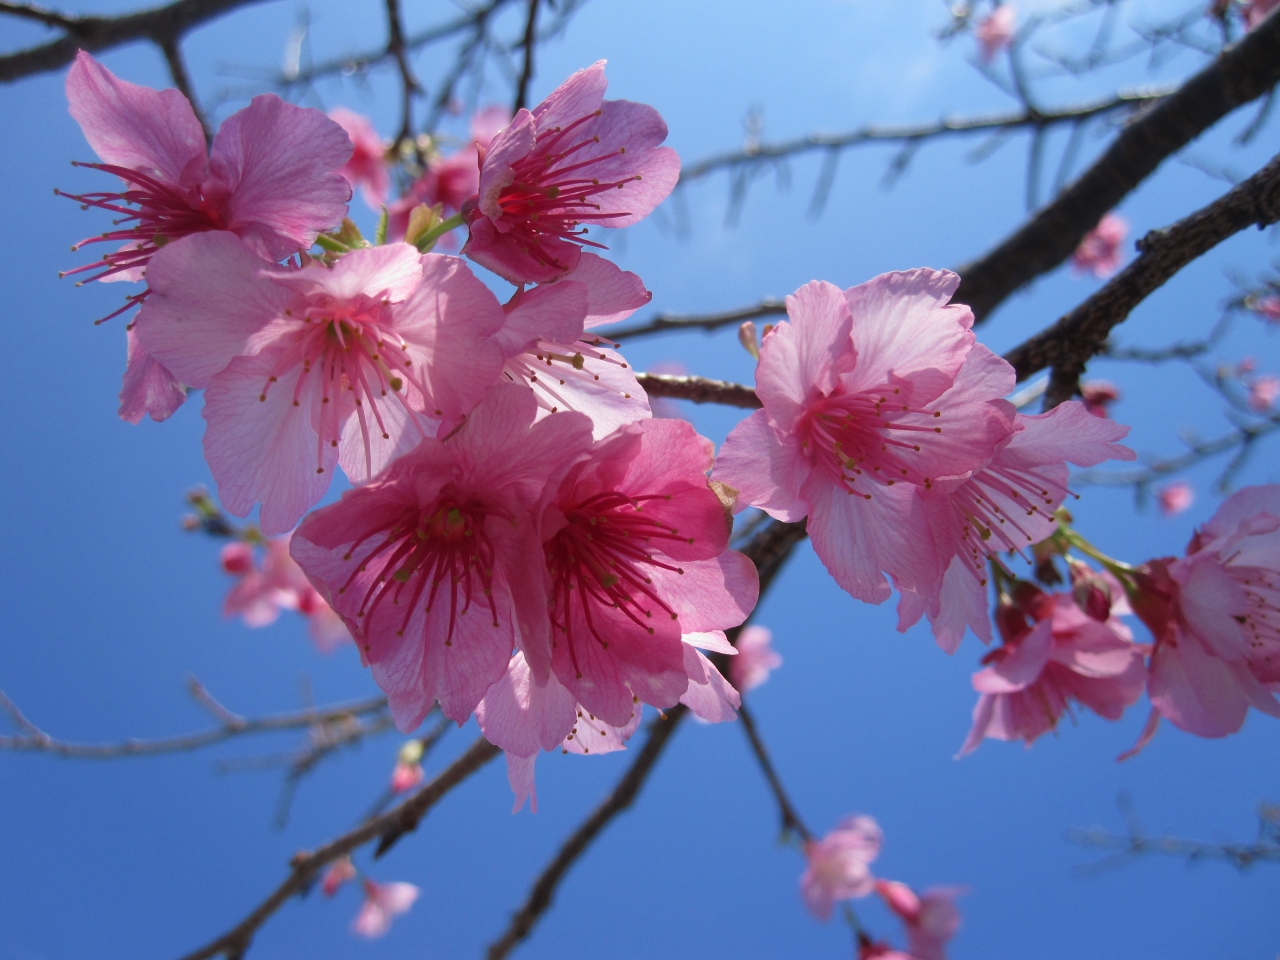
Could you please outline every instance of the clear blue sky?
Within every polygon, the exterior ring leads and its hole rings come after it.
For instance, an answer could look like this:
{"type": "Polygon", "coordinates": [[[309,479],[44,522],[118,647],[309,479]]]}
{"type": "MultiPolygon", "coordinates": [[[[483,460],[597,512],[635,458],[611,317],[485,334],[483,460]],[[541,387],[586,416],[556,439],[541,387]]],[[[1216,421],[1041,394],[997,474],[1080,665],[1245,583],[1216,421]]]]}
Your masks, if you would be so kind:
{"type": "MultiPolygon", "coordinates": [[[[1280,797],[1275,777],[1280,725],[1257,714],[1230,740],[1201,741],[1166,727],[1143,755],[1121,766],[1113,758],[1136,738],[1144,708],[1111,725],[1088,715],[1028,750],[991,742],[957,763],[974,698],[968,679],[983,650],[972,638],[950,658],[921,630],[898,636],[891,607],[862,606],[839,591],[804,546],[759,611],[787,662],[752,699],[761,729],[804,816],[820,831],[852,811],[877,816],[888,835],[879,872],[915,885],[968,886],[954,958],[1244,960],[1280,951],[1275,868],[1241,876],[1223,865],[1147,860],[1089,877],[1074,871],[1097,856],[1065,841],[1073,825],[1121,826],[1115,798],[1127,792],[1150,829],[1214,839],[1248,838],[1259,799],[1280,797]]],[[[67,247],[103,226],[50,189],[91,188],[92,175],[66,164],[91,155],[65,109],[60,74],[0,88],[6,254],[0,262],[6,321],[0,496],[4,533],[0,686],[53,734],[83,740],[173,734],[207,723],[183,692],[192,672],[231,707],[248,715],[296,707],[303,677],[322,703],[376,692],[351,649],[321,658],[293,618],[256,633],[221,620],[216,545],[178,530],[184,489],[207,480],[197,402],[163,425],[128,426],[114,416],[125,345],[119,324],[90,325],[117,302],[121,287],[74,288],[55,273],[80,261],[67,247]]],[[[386,737],[328,763],[304,785],[285,830],[270,826],[278,783],[273,774],[216,775],[215,759],[289,749],[295,741],[245,742],[190,756],[100,764],[0,755],[0,960],[175,957],[221,932],[280,880],[289,855],[347,829],[382,788],[400,740],[386,737]]],[[[968,41],[941,50],[930,34],[946,17],[936,0],[796,0],[792,4],[594,0],[540,56],[534,94],[541,97],[573,69],[607,57],[612,95],[652,103],[668,118],[672,144],[688,162],[740,142],[746,111],[761,109],[767,138],[1008,106],[967,64],[968,41]]],[[[847,931],[811,920],[796,894],[801,857],[776,843],[777,815],[738,727],[687,724],[679,733],[635,809],[617,821],[563,885],[556,906],[519,955],[526,958],[848,957],[847,931]]],[[[679,237],[656,216],[614,244],[619,263],[642,274],[661,309],[690,312],[739,306],[819,278],[850,286],[887,269],[954,265],[982,251],[1021,219],[1026,142],[1016,139],[983,165],[964,164],[965,144],[927,147],[892,193],[879,189],[888,150],[846,155],[823,218],[804,215],[817,162],[794,163],[790,193],[757,183],[737,229],[723,227],[727,183],[717,179],[686,194],[690,233],[679,237]]],[[[424,897],[385,940],[370,945],[346,933],[358,897],[290,903],[263,932],[251,955],[263,959],[478,957],[556,845],[627,764],[626,754],[594,759],[546,755],[539,765],[539,814],[514,816],[500,763],[454,792],[373,874],[418,883],[424,897]]],[[[1225,244],[1148,301],[1121,332],[1125,342],[1159,345],[1204,331],[1231,290],[1226,272],[1256,273],[1278,254],[1270,237],[1249,232],[1225,244]]],[[[1188,371],[1098,367],[1126,391],[1116,410],[1140,452],[1171,452],[1184,425],[1212,436],[1225,427],[1219,406],[1188,371]]],[[[1182,518],[1162,520],[1121,491],[1087,489],[1074,512],[1100,547],[1134,562],[1177,552],[1214,507],[1209,469],[1193,476],[1201,498],[1182,518]]],[[[298,6],[269,2],[201,30],[187,46],[201,93],[252,91],[232,70],[276,65],[298,6]]],[[[1224,184],[1175,159],[1122,207],[1139,232],[1171,222],[1221,193],[1224,184]]],[[[1007,304],[981,334],[999,351],[1068,310],[1095,286],[1059,270],[1007,304]]],[[[749,381],[751,364],[730,332],[640,342],[629,353],[638,368],[674,358],[696,373],[749,381]]],[[[380,4],[315,4],[316,54],[381,42],[380,4]]],[[[1229,148],[1241,114],[1186,152],[1248,174],[1276,144],[1274,124],[1251,149],[1229,148]]],[[[390,134],[397,107],[382,76],[370,87],[324,85],[324,103],[369,111],[390,134]]],[[[168,79],[154,50],[131,46],[104,57],[126,79],[163,86],[168,79]]],[[[1262,370],[1280,371],[1275,338],[1243,323],[1221,354],[1258,356],[1262,370]]],[[[736,420],[731,412],[695,409],[693,421],[718,442],[736,420]]],[[[1100,90],[1119,75],[1053,88],[1051,100],[1066,103],[1100,90]]],[[[1273,447],[1251,461],[1244,482],[1278,481],[1273,447]]],[[[450,15],[444,3],[409,4],[414,24],[450,15]]],[[[45,32],[4,20],[6,49],[45,32]]],[[[428,771],[469,742],[475,729],[453,733],[428,771]]],[[[876,932],[897,932],[880,907],[863,911],[876,932]]],[[[1196,62],[1187,54],[1164,68],[1172,76],[1196,62]]],[[[65,5],[106,12],[126,4],[65,5]]]]}

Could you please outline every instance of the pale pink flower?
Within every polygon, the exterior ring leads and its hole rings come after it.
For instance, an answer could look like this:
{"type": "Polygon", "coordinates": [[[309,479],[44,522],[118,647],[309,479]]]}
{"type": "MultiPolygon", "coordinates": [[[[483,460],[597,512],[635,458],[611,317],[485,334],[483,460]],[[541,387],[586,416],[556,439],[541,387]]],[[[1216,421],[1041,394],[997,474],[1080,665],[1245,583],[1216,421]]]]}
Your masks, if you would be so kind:
{"type": "Polygon", "coordinates": [[[927,890],[918,895],[908,886],[898,881],[877,881],[876,888],[892,911],[903,921],[907,934],[907,954],[914,960],[945,960],[947,944],[959,929],[961,917],[954,901],[963,891],[952,888],[936,888],[927,890]]]}
{"type": "Polygon", "coordinates": [[[987,63],[992,62],[998,53],[1009,47],[1015,34],[1016,12],[1013,3],[1004,3],[990,12],[974,29],[974,35],[979,45],[980,58],[987,63]]]}
{"type": "MultiPolygon", "coordinates": [[[[1274,716],[1280,716],[1280,707],[1272,693],[1280,687],[1280,485],[1246,487],[1225,500],[1211,520],[1196,532],[1185,557],[1152,560],[1141,568],[1132,600],[1134,611],[1148,627],[1156,641],[1149,668],[1148,694],[1156,713],[1184,730],[1205,737],[1222,737],[1240,730],[1250,706],[1274,716]]],[[[1154,733],[1154,716],[1138,747],[1154,733]]]]}
{"type": "Polygon", "coordinates": [[[809,516],[808,529],[815,551],[839,585],[857,599],[882,603],[892,592],[885,571],[902,590],[934,591],[951,555],[939,556],[919,492],[951,478],[965,478],[988,461],[1013,432],[1014,407],[1002,398],[1014,382],[1010,366],[974,343],[970,308],[947,302],[960,280],[954,273],[922,270],[882,275],[848,291],[813,281],[787,299],[788,318],[763,339],[755,382],[764,407],[736,426],[723,445],[712,478],[738,490],[737,509],[753,505],[786,522],[809,516]]]}
{"type": "Polygon", "coordinates": [[[407,792],[422,783],[424,776],[424,772],[420,763],[409,763],[399,760],[394,767],[389,786],[391,791],[396,794],[407,792]]]}
{"type": "Polygon", "coordinates": [[[1047,594],[1028,584],[1019,584],[1020,592],[1011,600],[1003,597],[995,616],[1004,643],[982,658],[986,668],[973,675],[973,687],[981,694],[974,709],[972,727],[960,751],[960,756],[975,750],[984,738],[1024,741],[1028,746],[1041,735],[1054,729],[1073,701],[1112,721],[1120,718],[1125,708],[1140,698],[1147,678],[1144,666],[1145,648],[1135,644],[1127,627],[1113,614],[1100,621],[1080,608],[1071,594],[1047,594]]]}
{"type": "Polygon", "coordinates": [[[878,823],[870,816],[854,816],[844,819],[835,829],[820,840],[807,840],[804,847],[807,864],[800,882],[803,899],[812,914],[822,920],[828,920],[837,901],[868,896],[875,888],[875,880],[869,867],[879,854],[883,837],[878,823]]]}
{"type": "Polygon", "coordinates": [[[537,399],[541,417],[562,410],[575,410],[592,417],[594,439],[604,438],[622,425],[651,416],[650,403],[633,370],[608,340],[590,332],[592,328],[616,323],[648,303],[652,296],[639,277],[600,257],[583,252],[576,268],[560,281],[517,292],[503,308],[507,315],[504,327],[495,336],[506,357],[504,371],[506,378],[528,384],[537,399]]]}
{"type": "MultiPolygon", "coordinates": [[[[1024,550],[1050,536],[1056,528],[1055,511],[1069,494],[1067,463],[1088,467],[1109,459],[1133,460],[1136,454],[1115,442],[1125,437],[1130,428],[1090,414],[1081,403],[1069,400],[1043,415],[1016,415],[1013,431],[994,456],[964,481],[939,483],[922,494],[921,502],[929,518],[936,552],[945,564],[945,574],[936,587],[903,592],[899,608],[899,630],[905,630],[926,613],[938,644],[949,653],[956,651],[968,627],[986,643],[991,639],[987,592],[988,563],[1001,562],[1000,555],[1024,550]]],[[[1000,384],[1012,386],[1012,370],[999,373],[1000,384]]],[[[973,354],[987,352],[978,344],[973,354]]]]}
{"type": "Polygon", "coordinates": [[[542,523],[551,600],[552,667],[558,680],[585,708],[611,725],[622,726],[630,719],[636,698],[661,709],[678,703],[692,683],[705,683],[705,660],[681,640],[683,635],[723,630],[742,623],[754,607],[759,590],[755,566],[741,553],[728,549],[729,528],[721,502],[706,480],[712,446],[685,421],[648,419],[622,427],[575,461],[556,489],[549,491],[542,523]]]}
{"type": "Polygon", "coordinates": [[[1251,381],[1248,388],[1248,404],[1251,409],[1260,413],[1265,413],[1271,409],[1277,398],[1280,398],[1280,379],[1273,375],[1260,375],[1251,381]]]}
{"type": "Polygon", "coordinates": [[[349,857],[343,857],[329,866],[323,875],[321,882],[322,891],[327,898],[334,896],[340,887],[357,876],[357,872],[349,857]]]}
{"type": "Polygon", "coordinates": [[[505,673],[513,649],[520,646],[541,679],[547,676],[551,656],[543,552],[537,521],[529,512],[590,442],[590,423],[583,415],[565,412],[534,423],[536,408],[530,392],[512,383],[494,387],[468,416],[464,425],[445,440],[426,438],[412,451],[396,459],[381,476],[306,517],[293,538],[292,555],[348,626],[376,682],[387,693],[397,726],[406,733],[415,729],[437,699],[445,716],[464,723],[488,688],[505,673]]]}
{"type": "Polygon", "coordinates": [[[1280,4],[1280,0],[1250,0],[1244,6],[1244,16],[1248,28],[1252,29],[1258,26],[1268,15],[1274,9],[1280,4]]]}
{"type": "Polygon", "coordinates": [[[730,663],[730,677],[735,688],[744,693],[756,688],[765,682],[771,672],[782,665],[784,659],[771,647],[772,633],[767,628],[753,625],[742,628],[736,643],[738,654],[730,663]]]}
{"type": "Polygon", "coordinates": [[[1183,512],[1191,506],[1195,498],[1192,486],[1184,481],[1177,481],[1160,488],[1156,493],[1157,503],[1161,513],[1167,517],[1174,516],[1183,512]]]}
{"type": "Polygon", "coordinates": [[[1249,301],[1249,308],[1269,323],[1280,324],[1280,295],[1270,295],[1249,301]]]}
{"type": "Polygon", "coordinates": [[[432,157],[421,177],[414,181],[402,197],[389,206],[388,237],[395,239],[403,238],[407,226],[410,212],[421,203],[430,206],[441,204],[448,215],[459,212],[466,201],[476,197],[479,187],[481,159],[492,140],[512,119],[506,106],[490,105],[476,112],[472,117],[469,141],[452,155],[432,157]]]}
{"type": "MultiPolygon", "coordinates": [[[[82,50],[70,69],[65,86],[71,112],[102,163],[82,164],[117,176],[125,183],[122,189],[65,196],[117,215],[116,228],[78,243],[118,242],[123,245],[94,262],[67,272],[72,275],[97,270],[88,280],[140,280],[152,255],[164,245],[192,233],[227,230],[237,235],[261,258],[275,262],[312,245],[318,232],[341,222],[351,190],[336,172],[350,154],[350,144],[340,128],[318,111],[291,105],[270,94],[261,95],[224,122],[207,154],[205,135],[188,101],[178,90],[159,91],[122,81],[82,50]]],[[[119,415],[135,424],[146,414],[157,420],[167,419],[186,397],[180,380],[146,354],[131,336],[119,415]]],[[[113,317],[146,299],[148,291],[130,296],[113,317]]]]}
{"type": "Polygon", "coordinates": [[[395,917],[408,911],[421,893],[419,888],[412,884],[401,882],[380,884],[366,878],[364,882],[365,898],[360,910],[352,925],[352,932],[369,939],[381,937],[387,933],[395,917]]]}
{"type": "Polygon", "coordinates": [[[1085,236],[1071,258],[1073,270],[1078,274],[1089,273],[1100,279],[1108,277],[1118,270],[1123,259],[1123,245],[1129,229],[1128,221],[1114,212],[1108,212],[1093,230],[1085,236]]]}
{"type": "Polygon", "coordinates": [[[679,176],[679,161],[673,149],[660,147],[668,128],[653,107],[626,101],[603,101],[606,84],[603,61],[574,74],[532,111],[521,110],[491,144],[481,163],[478,200],[464,209],[471,234],[462,252],[514,284],[556,280],[577,266],[581,245],[603,246],[586,238],[588,226],[624,227],[640,221],[671,192],[679,176]]]}
{"type": "Polygon", "coordinates": [[[1106,381],[1088,381],[1081,384],[1081,398],[1087,410],[1092,414],[1099,417],[1109,417],[1109,406],[1120,398],[1121,394],[1116,386],[1106,381]]]}
{"type": "Polygon", "coordinates": [[[354,189],[359,187],[367,204],[377,211],[385,202],[390,184],[390,178],[386,161],[387,144],[383,141],[368,117],[343,107],[338,107],[329,112],[328,117],[344,129],[353,146],[350,158],[338,171],[354,189]]]}
{"type": "Polygon", "coordinates": [[[137,318],[137,330],[146,348],[186,383],[205,388],[205,454],[226,510],[243,517],[261,501],[260,525],[268,535],[286,531],[325,493],[337,464],[355,484],[377,475],[396,454],[412,446],[443,419],[459,419],[500,377],[501,352],[492,337],[506,320],[498,301],[459,258],[420,254],[410,244],[396,244],[350,251],[330,267],[317,261],[299,269],[265,265],[228,233],[191,236],[159,252],[148,271],[153,293],[137,318]]]}

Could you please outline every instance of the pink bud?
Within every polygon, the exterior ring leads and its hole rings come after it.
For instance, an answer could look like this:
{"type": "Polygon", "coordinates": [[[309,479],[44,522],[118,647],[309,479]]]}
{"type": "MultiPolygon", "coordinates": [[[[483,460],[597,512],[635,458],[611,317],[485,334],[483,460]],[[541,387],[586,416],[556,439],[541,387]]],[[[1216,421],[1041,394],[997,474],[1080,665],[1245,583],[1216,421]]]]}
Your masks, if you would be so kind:
{"type": "Polygon", "coordinates": [[[397,762],[390,781],[390,788],[392,792],[398,794],[406,792],[412,789],[422,782],[424,778],[424,773],[420,764],[408,764],[401,762],[397,762]]]}
{"type": "Polygon", "coordinates": [[[223,546],[220,555],[221,566],[226,573],[237,576],[242,576],[252,571],[254,567],[254,557],[252,547],[244,542],[236,541],[223,546]]]}
{"type": "Polygon", "coordinates": [[[754,359],[759,360],[759,343],[757,329],[754,323],[748,320],[742,323],[739,328],[738,337],[741,344],[754,359]]]}
{"type": "Polygon", "coordinates": [[[1156,496],[1159,507],[1163,515],[1167,517],[1176,515],[1186,510],[1194,500],[1194,493],[1192,487],[1186,481],[1177,481],[1157,491],[1156,496]]]}
{"type": "Polygon", "coordinates": [[[355,878],[356,871],[349,857],[345,857],[333,863],[325,872],[321,882],[321,887],[325,896],[330,897],[334,896],[338,889],[347,881],[355,878]]]}

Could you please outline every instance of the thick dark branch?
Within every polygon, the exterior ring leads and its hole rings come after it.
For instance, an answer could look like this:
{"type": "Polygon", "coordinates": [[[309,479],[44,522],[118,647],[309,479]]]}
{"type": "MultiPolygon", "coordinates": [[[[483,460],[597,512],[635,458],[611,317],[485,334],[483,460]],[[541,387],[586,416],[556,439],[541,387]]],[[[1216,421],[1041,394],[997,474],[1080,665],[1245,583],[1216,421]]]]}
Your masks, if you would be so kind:
{"type": "MultiPolygon", "coordinates": [[[[1152,231],[1139,242],[1140,255],[1100,290],[1052,326],[1004,355],[1015,368],[1020,381],[1044,368],[1052,368],[1051,382],[1046,393],[1046,410],[1075,394],[1087,361],[1103,348],[1113,327],[1122,322],[1142,300],[1188,264],[1234,234],[1254,224],[1265,226],[1280,220],[1280,155],[1263,169],[1208,206],[1164,230],[1152,231]]],[[[1280,17],[1273,17],[1267,23],[1280,23],[1280,17]]]]}
{"type": "Polygon", "coordinates": [[[56,739],[31,723],[4,694],[0,692],[0,707],[9,715],[21,732],[13,736],[0,736],[0,750],[47,753],[71,759],[113,759],[191,751],[245,735],[351,724],[364,715],[380,713],[386,709],[386,697],[247,720],[227,711],[214,701],[198,683],[192,681],[192,694],[221,724],[217,728],[176,737],[154,740],[127,740],[119,743],[91,744],[77,743],[56,739]]]}
{"type": "Polygon", "coordinates": [[[608,333],[609,339],[616,341],[628,340],[657,333],[686,329],[700,329],[711,331],[721,327],[769,316],[785,314],[786,310],[785,301],[775,298],[765,298],[760,303],[747,307],[708,315],[689,315],[659,314],[645,322],[608,333]]]}
{"type": "Polygon", "coordinates": [[[513,102],[512,114],[526,107],[529,89],[534,71],[534,57],[536,45],[536,28],[539,0],[529,0],[525,30],[521,44],[523,48],[523,66],[513,102]]]}
{"type": "MultiPolygon", "coordinates": [[[[534,883],[526,900],[502,935],[488,947],[487,960],[500,960],[529,935],[540,918],[551,906],[556,889],[566,873],[612,819],[632,804],[674,731],[688,711],[684,705],[678,704],[652,722],[644,745],[609,795],[570,836],[534,883]]],[[[790,524],[772,521],[742,551],[756,564],[759,575],[761,596],[767,590],[792,550],[806,535],[804,522],[790,524]]],[[[726,632],[735,641],[738,629],[726,632]]]]}
{"type": "Polygon", "coordinates": [[[58,69],[71,62],[79,49],[95,52],[138,40],[148,40],[163,48],[166,43],[175,41],[196,27],[231,11],[264,0],[178,0],[164,6],[115,17],[89,16],[65,16],[42,10],[39,16],[34,16],[25,4],[0,3],[0,12],[40,20],[65,31],[64,37],[42,45],[0,56],[0,82],[10,82],[31,75],[58,69]]]}
{"type": "Polygon", "coordinates": [[[1040,112],[1027,110],[971,118],[944,118],[936,122],[904,125],[870,125],[838,134],[813,134],[783,142],[753,144],[744,149],[715,155],[691,165],[681,172],[681,182],[686,184],[718,171],[763,162],[771,162],[818,151],[833,152],[873,143],[916,143],[949,136],[988,132],[1004,132],[1025,128],[1041,130],[1067,123],[1076,123],[1122,110],[1143,106],[1168,95],[1171,90],[1143,90],[1121,93],[1095,102],[1057,111],[1040,112]]]}
{"type": "Polygon", "coordinates": [[[383,849],[400,836],[415,829],[427,811],[452,789],[502,752],[482,738],[478,739],[444,771],[406,800],[386,813],[366,822],[356,829],[326,844],[313,852],[301,852],[292,857],[290,875],[264,900],[234,928],[203,947],[185,956],[182,960],[204,960],[219,956],[234,960],[243,956],[258,929],[292,897],[305,891],[315,880],[322,868],[374,840],[381,840],[383,849]]]}
{"type": "Polygon", "coordinates": [[[73,19],[63,14],[33,4],[5,2],[0,2],[0,14],[5,14],[21,19],[26,19],[38,22],[50,27],[66,29],[73,19]]]}
{"type": "Polygon", "coordinates": [[[525,902],[513,917],[506,931],[488,947],[487,960],[501,960],[530,933],[540,917],[551,905],[555,890],[564,875],[614,817],[631,806],[668,741],[689,710],[684,705],[678,704],[652,721],[646,741],[619,782],[605,799],[565,842],[534,884],[525,902]]]}
{"type": "Polygon", "coordinates": [[[753,409],[761,407],[761,403],[754,389],[740,384],[693,376],[680,376],[639,373],[636,378],[649,396],[687,400],[697,403],[711,403],[753,409]]]}
{"type": "Polygon", "coordinates": [[[1164,161],[1233,110],[1267,93],[1280,79],[1280,16],[1272,16],[1175,92],[1164,98],[1127,126],[1095,164],[1000,245],[981,258],[958,269],[963,281],[953,299],[971,306],[980,321],[1012,293],[1065,261],[1097,222],[1164,161]]]}

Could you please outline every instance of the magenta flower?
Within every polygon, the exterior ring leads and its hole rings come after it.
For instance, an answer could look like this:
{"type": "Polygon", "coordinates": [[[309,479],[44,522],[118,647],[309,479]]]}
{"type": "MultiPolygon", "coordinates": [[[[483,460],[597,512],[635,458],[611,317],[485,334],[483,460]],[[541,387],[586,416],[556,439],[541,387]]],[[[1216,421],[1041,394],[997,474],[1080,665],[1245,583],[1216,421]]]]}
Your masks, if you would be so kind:
{"type": "Polygon", "coordinates": [[[954,900],[964,891],[952,888],[935,888],[918,895],[908,886],[899,882],[881,880],[876,883],[876,888],[890,909],[903,921],[907,934],[907,954],[914,960],[946,960],[946,945],[955,935],[961,925],[961,917],[954,900]]]}
{"type": "Polygon", "coordinates": [[[530,385],[542,411],[575,410],[592,417],[594,439],[602,439],[620,426],[651,416],[650,404],[630,365],[613,348],[611,342],[589,332],[591,328],[619,322],[650,301],[651,295],[637,275],[621,270],[609,260],[584,252],[575,268],[563,280],[518,293],[504,306],[508,322],[497,337],[507,358],[503,369],[507,378],[530,385]]]}
{"type": "Polygon", "coordinates": [[[868,896],[876,887],[869,865],[878,857],[882,843],[882,832],[876,821],[868,816],[853,816],[841,821],[837,828],[818,841],[806,841],[804,849],[807,865],[800,881],[802,896],[810,912],[820,920],[828,920],[837,901],[868,896]]]}
{"type": "Polygon", "coordinates": [[[748,692],[764,683],[772,671],[782,665],[784,659],[771,647],[772,633],[766,628],[754,625],[743,628],[738,637],[736,647],[738,655],[730,662],[730,677],[735,688],[742,693],[748,692]]]}
{"type": "Polygon", "coordinates": [[[462,253],[515,284],[556,280],[577,266],[581,245],[603,246],[585,237],[590,226],[624,227],[642,220],[672,191],[679,176],[679,161],[673,149],[660,147],[668,128],[652,107],[626,101],[603,101],[606,84],[603,61],[574,74],[532,111],[522,110],[494,140],[481,162],[478,201],[464,209],[471,233],[462,253]]]}
{"type": "Polygon", "coordinates": [[[1077,274],[1091,273],[1100,280],[1109,277],[1118,270],[1123,259],[1123,245],[1129,229],[1128,221],[1114,212],[1108,212],[1090,233],[1086,235],[1070,258],[1073,269],[1077,274]]]}
{"type": "Polygon", "coordinates": [[[346,179],[352,189],[360,188],[367,204],[376,211],[385,203],[390,184],[390,179],[386,161],[387,144],[383,141],[368,117],[342,107],[338,107],[329,112],[329,118],[340,126],[350,139],[353,148],[349,159],[337,172],[346,179]]]}
{"type": "MultiPolygon", "coordinates": [[[[71,113],[102,162],[84,165],[115,175],[125,183],[122,189],[65,196],[117,215],[116,228],[78,243],[119,242],[122,246],[93,263],[68,271],[68,275],[98,270],[86,280],[140,280],[151,257],[161,246],[193,233],[224,230],[237,234],[259,257],[275,262],[312,245],[318,232],[338,224],[344,216],[351,190],[336,171],[350,155],[350,144],[340,128],[320,112],[288,104],[273,95],[261,95],[223,124],[208,154],[203,130],[186,98],[177,90],[158,91],[122,81],[82,50],[69,71],[66,87],[71,113]]],[[[121,407],[121,418],[137,423],[145,413],[160,421],[172,414],[185,396],[179,381],[145,355],[131,339],[121,407]]],[[[131,296],[113,317],[146,300],[148,290],[131,296]]]]}
{"type": "MultiPolygon", "coordinates": [[[[1141,567],[1131,604],[1156,641],[1149,668],[1148,694],[1156,713],[1182,729],[1203,737],[1222,737],[1240,730],[1250,706],[1274,716],[1280,716],[1280,705],[1272,694],[1280,678],[1280,485],[1247,487],[1228,497],[1192,540],[1185,557],[1156,559],[1141,567]]],[[[1154,733],[1154,718],[1139,746],[1154,733]]]]}
{"type": "MultiPolygon", "coordinates": [[[[1053,514],[1069,493],[1067,463],[1088,467],[1109,459],[1133,460],[1136,454],[1115,442],[1126,437],[1130,428],[1090,414],[1081,403],[1069,400],[1043,415],[1017,415],[1013,431],[990,461],[957,485],[948,481],[924,492],[921,499],[929,519],[938,556],[944,559],[945,574],[935,588],[904,592],[899,607],[899,629],[905,630],[927,613],[936,640],[949,654],[959,646],[967,626],[986,643],[992,639],[987,609],[988,563],[1001,561],[1000,554],[1021,551],[1049,537],[1058,526],[1053,514]]],[[[996,390],[1012,386],[1013,370],[978,344],[970,357],[985,356],[989,380],[996,390]]]]}
{"type": "Polygon", "coordinates": [[[419,888],[412,884],[400,882],[380,884],[366,878],[364,882],[365,899],[351,929],[355,934],[371,939],[383,936],[388,932],[395,917],[408,911],[421,893],[419,888]]]}
{"type": "Polygon", "coordinates": [[[1081,399],[1088,411],[1095,416],[1102,417],[1110,417],[1109,406],[1120,398],[1121,394],[1119,389],[1114,385],[1106,381],[1088,381],[1081,384],[1081,399]]]}
{"type": "Polygon", "coordinates": [[[1248,388],[1248,406],[1257,413],[1264,413],[1270,410],[1277,398],[1280,398],[1280,379],[1273,375],[1260,375],[1251,381],[1248,388]]]}
{"type": "Polygon", "coordinates": [[[1195,499],[1193,487],[1185,481],[1177,481],[1160,488],[1156,493],[1156,500],[1161,513],[1167,517],[1174,516],[1183,512],[1191,506],[1195,499]]]}
{"type": "Polygon", "coordinates": [[[988,63],[992,62],[998,54],[1010,46],[1015,33],[1016,11],[1013,3],[1004,3],[990,12],[974,29],[974,35],[979,45],[979,53],[983,62],[988,63]]]}
{"type": "Polygon", "coordinates": [[[413,731],[437,699],[444,714],[462,724],[489,688],[504,674],[513,649],[520,646],[541,678],[548,676],[550,641],[540,535],[531,509],[590,442],[590,422],[580,414],[562,413],[534,423],[536,408],[530,392],[513,384],[494,387],[456,432],[443,441],[430,436],[397,460],[379,477],[308,516],[294,535],[292,553],[312,582],[346,622],[378,684],[388,696],[398,728],[413,731]]]}
{"type": "Polygon", "coordinates": [[[845,292],[828,283],[812,282],[787,299],[789,322],[782,322],[763,340],[755,382],[764,407],[736,426],[722,447],[713,477],[738,491],[738,509],[754,504],[779,520],[795,521],[807,516],[813,547],[839,585],[857,599],[879,604],[891,593],[885,571],[902,590],[933,591],[950,557],[938,554],[919,492],[951,478],[965,478],[988,461],[1013,432],[1014,407],[1001,398],[1013,381],[1008,365],[974,343],[970,308],[947,302],[960,280],[954,273],[916,270],[883,275],[845,292]]]}
{"type": "Polygon", "coordinates": [[[204,451],[226,509],[242,517],[260,500],[262,529],[270,535],[288,530],[324,493],[338,463],[354,484],[376,476],[394,456],[435,429],[435,421],[462,417],[500,375],[501,353],[491,338],[505,321],[497,300],[459,258],[421,254],[405,243],[350,251],[330,267],[315,261],[300,269],[265,265],[228,233],[191,236],[158,253],[148,273],[154,293],[138,316],[137,330],[146,348],[186,383],[206,388],[204,451]]]}
{"type": "Polygon", "coordinates": [[[958,755],[975,751],[984,738],[1024,741],[1028,746],[1041,735],[1054,729],[1073,701],[1112,721],[1141,696],[1146,681],[1145,648],[1134,643],[1130,630],[1115,616],[1118,607],[1109,603],[1106,617],[1101,621],[1080,608],[1071,594],[1046,594],[1028,584],[1021,584],[1021,592],[1011,600],[1003,598],[995,616],[1004,643],[982,658],[986,668],[973,675],[973,687],[981,694],[973,713],[973,725],[958,755]]]}
{"type": "Polygon", "coordinates": [[[553,669],[558,680],[585,708],[609,724],[622,727],[630,718],[636,699],[660,708],[674,706],[692,683],[706,682],[697,673],[701,663],[688,660],[682,635],[718,631],[743,623],[755,604],[759,590],[755,566],[742,554],[728,549],[729,528],[720,500],[707,483],[706,472],[711,466],[711,446],[685,422],[647,419],[621,428],[578,460],[548,499],[543,521],[546,567],[550,580],[553,669]]]}

